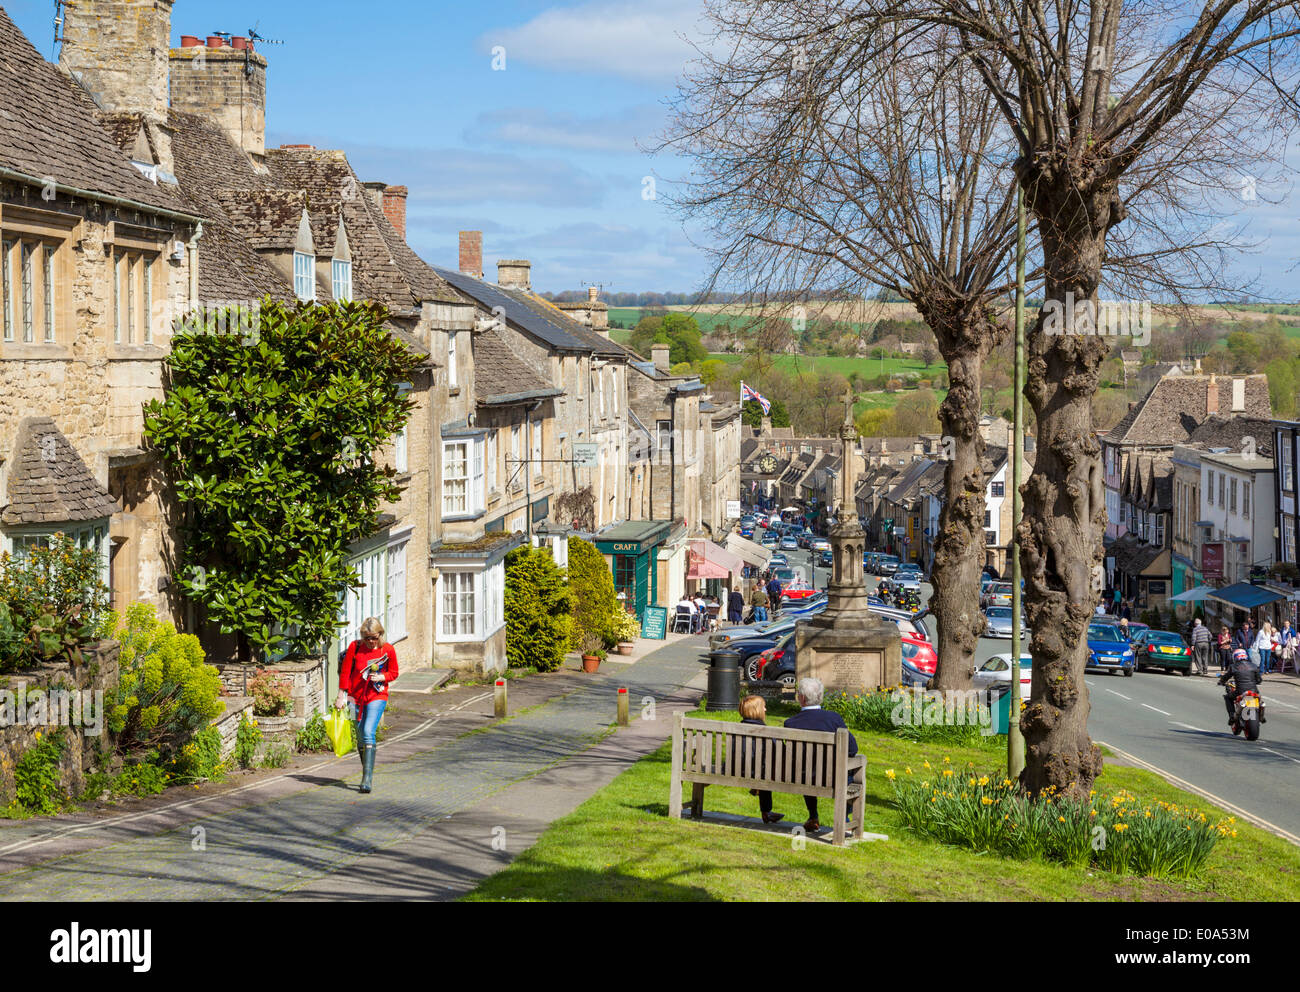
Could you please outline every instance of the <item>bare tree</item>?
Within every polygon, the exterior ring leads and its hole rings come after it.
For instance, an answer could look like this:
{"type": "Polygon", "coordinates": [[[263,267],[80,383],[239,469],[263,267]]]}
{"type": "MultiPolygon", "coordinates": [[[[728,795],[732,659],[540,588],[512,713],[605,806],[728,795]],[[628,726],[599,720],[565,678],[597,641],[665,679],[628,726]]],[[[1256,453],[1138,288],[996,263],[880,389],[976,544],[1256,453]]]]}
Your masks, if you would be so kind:
{"type": "Polygon", "coordinates": [[[1179,293],[1219,285],[1231,235],[1209,218],[1233,215],[1227,200],[1257,197],[1295,125],[1300,15],[1292,2],[1216,0],[1203,4],[1109,0],[1056,4],[1035,0],[874,0],[853,9],[863,33],[876,38],[876,60],[892,58],[901,36],[921,47],[934,30],[955,30],[1019,143],[1016,172],[1039,230],[1047,302],[1030,331],[1027,397],[1036,415],[1039,432],[1033,473],[1025,487],[1025,515],[1018,533],[1033,640],[1033,701],[1022,718],[1029,755],[1022,783],[1036,793],[1049,786],[1085,797],[1102,761],[1087,732],[1086,627],[1098,595],[1105,507],[1091,401],[1109,342],[1095,334],[1099,291],[1108,284],[1140,295],[1162,289],[1179,293]]]}
{"type": "Polygon", "coordinates": [[[941,30],[943,44],[920,57],[892,59],[882,72],[870,50],[876,38],[858,31],[854,12],[833,0],[797,0],[787,3],[709,0],[705,11],[717,34],[684,82],[666,143],[695,159],[694,180],[672,198],[683,211],[707,221],[715,244],[714,279],[748,287],[766,305],[811,297],[875,297],[880,290],[913,304],[931,330],[948,367],[949,391],[939,413],[950,456],[933,572],[939,666],[932,684],[942,689],[970,686],[976,648],[984,626],[978,599],[986,490],[978,425],[983,360],[1006,328],[994,315],[1009,289],[1007,259],[1016,235],[1011,163],[1016,151],[1012,136],[972,62],[960,59],[960,34],[941,30]]]}

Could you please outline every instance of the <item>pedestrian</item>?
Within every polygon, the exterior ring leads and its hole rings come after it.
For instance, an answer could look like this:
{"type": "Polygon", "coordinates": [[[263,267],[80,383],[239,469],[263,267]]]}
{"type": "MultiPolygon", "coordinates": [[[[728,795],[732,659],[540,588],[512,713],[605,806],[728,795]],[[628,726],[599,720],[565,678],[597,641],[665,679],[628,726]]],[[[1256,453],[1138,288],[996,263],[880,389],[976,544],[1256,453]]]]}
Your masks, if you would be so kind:
{"type": "Polygon", "coordinates": [[[1255,632],[1248,617],[1234,634],[1232,644],[1233,648],[1246,651],[1249,654],[1253,649],[1253,644],[1255,636],[1255,632]]]}
{"type": "Polygon", "coordinates": [[[1265,620],[1261,625],[1254,642],[1254,647],[1257,654],[1260,675],[1269,674],[1271,670],[1273,651],[1275,640],[1275,632],[1270,622],[1265,620]]]}
{"type": "Polygon", "coordinates": [[[1115,588],[1113,594],[1111,615],[1118,615],[1121,607],[1121,596],[1119,588],[1115,588]]]}
{"type": "Polygon", "coordinates": [[[1125,620],[1131,620],[1132,616],[1132,609],[1129,601],[1123,601],[1123,602],[1120,608],[1120,617],[1125,620]]]}
{"type": "Polygon", "coordinates": [[[1219,662],[1221,671],[1226,671],[1230,666],[1232,646],[1232,639],[1228,626],[1220,622],[1217,642],[1218,646],[1219,662]]]}
{"type": "Polygon", "coordinates": [[[1191,638],[1195,668],[1198,675],[1204,675],[1208,673],[1208,667],[1210,651],[1210,634],[1208,629],[1198,616],[1194,621],[1191,638]]]}
{"type": "Polygon", "coordinates": [[[767,594],[769,602],[769,607],[772,613],[776,615],[780,611],[782,587],[778,578],[774,575],[768,584],[767,589],[767,594]]]}
{"type": "Polygon", "coordinates": [[[750,604],[753,609],[755,623],[767,622],[767,595],[761,583],[755,583],[752,588],[750,598],[750,604]]]}
{"type": "Polygon", "coordinates": [[[733,588],[728,595],[728,618],[730,623],[735,624],[739,624],[742,622],[745,602],[744,597],[738,588],[733,588]]]}
{"type": "Polygon", "coordinates": [[[343,708],[350,696],[356,707],[356,737],[363,773],[359,792],[371,793],[376,747],[376,736],[388,699],[388,686],[400,675],[395,647],[385,641],[385,629],[379,618],[371,617],[364,620],[360,628],[360,638],[349,645],[340,669],[340,687],[335,702],[336,708],[343,708]]]}

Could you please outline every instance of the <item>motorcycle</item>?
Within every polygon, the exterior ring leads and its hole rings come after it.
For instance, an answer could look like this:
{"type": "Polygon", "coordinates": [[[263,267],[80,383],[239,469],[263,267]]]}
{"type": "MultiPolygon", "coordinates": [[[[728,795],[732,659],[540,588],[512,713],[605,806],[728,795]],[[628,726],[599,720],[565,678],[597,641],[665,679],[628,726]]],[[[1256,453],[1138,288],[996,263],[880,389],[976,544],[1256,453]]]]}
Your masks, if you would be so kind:
{"type": "Polygon", "coordinates": [[[1259,694],[1254,691],[1248,691],[1237,696],[1235,702],[1232,729],[1234,735],[1244,734],[1245,738],[1250,741],[1254,741],[1258,739],[1260,731],[1261,701],[1259,694]]]}

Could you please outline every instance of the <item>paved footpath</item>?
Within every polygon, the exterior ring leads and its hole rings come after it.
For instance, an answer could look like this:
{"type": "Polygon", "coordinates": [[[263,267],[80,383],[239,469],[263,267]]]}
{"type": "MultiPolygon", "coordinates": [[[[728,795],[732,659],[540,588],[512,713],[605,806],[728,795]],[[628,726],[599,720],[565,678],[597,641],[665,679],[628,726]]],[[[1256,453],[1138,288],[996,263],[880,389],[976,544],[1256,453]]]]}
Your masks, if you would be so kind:
{"type": "Polygon", "coordinates": [[[599,675],[566,678],[563,693],[530,706],[525,684],[535,691],[544,678],[512,684],[512,717],[489,724],[452,711],[490,707],[490,693],[474,692],[411,732],[380,743],[373,794],[358,794],[359,764],[352,754],[204,800],[171,802],[152,810],[98,820],[36,821],[0,828],[0,900],[72,900],[449,899],[467,892],[530,845],[548,827],[668,738],[673,712],[697,701],[706,670],[700,639],[685,638],[629,664],[605,663],[599,675]],[[612,732],[618,686],[628,686],[633,725],[612,732]],[[643,697],[653,697],[655,720],[640,720],[643,697]]]}

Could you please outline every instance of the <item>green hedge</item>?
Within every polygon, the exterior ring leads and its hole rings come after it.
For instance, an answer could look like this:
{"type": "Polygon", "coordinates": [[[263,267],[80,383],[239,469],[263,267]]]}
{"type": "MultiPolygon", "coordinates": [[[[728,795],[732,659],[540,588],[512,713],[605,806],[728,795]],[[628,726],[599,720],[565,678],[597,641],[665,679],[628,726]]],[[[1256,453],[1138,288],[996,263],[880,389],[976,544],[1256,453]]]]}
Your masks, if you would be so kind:
{"type": "Polygon", "coordinates": [[[564,573],[547,550],[525,546],[511,551],[506,558],[506,573],[504,611],[507,628],[507,659],[511,667],[530,667],[540,671],[551,671],[560,667],[567,652],[571,633],[570,596],[564,573]]]}
{"type": "Polygon", "coordinates": [[[580,538],[572,537],[568,541],[568,569],[573,621],[570,644],[576,650],[586,635],[591,634],[600,637],[607,647],[617,642],[615,621],[622,610],[618,601],[611,574],[604,557],[594,545],[580,538]]]}

